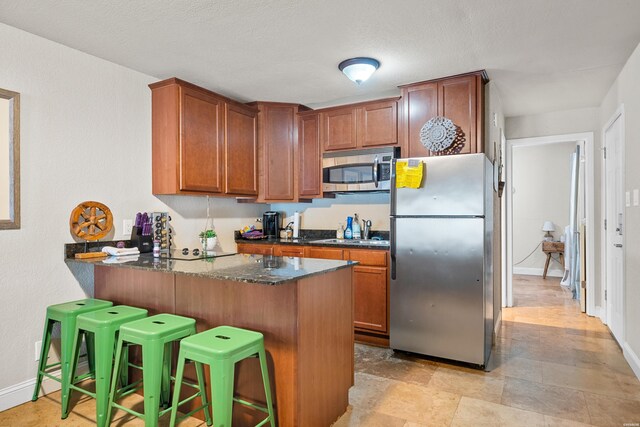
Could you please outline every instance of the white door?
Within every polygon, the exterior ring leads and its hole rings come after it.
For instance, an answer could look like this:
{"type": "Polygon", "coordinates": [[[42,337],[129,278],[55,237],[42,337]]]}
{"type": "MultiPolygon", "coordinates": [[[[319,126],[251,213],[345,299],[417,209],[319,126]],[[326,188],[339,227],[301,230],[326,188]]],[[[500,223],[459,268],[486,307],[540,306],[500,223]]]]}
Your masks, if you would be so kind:
{"type": "Polygon", "coordinates": [[[606,210],[606,278],[605,291],[607,315],[607,323],[612,333],[620,343],[624,342],[624,250],[623,246],[624,240],[624,197],[623,168],[624,162],[622,150],[623,142],[623,116],[619,113],[605,130],[604,137],[605,154],[606,210]]]}

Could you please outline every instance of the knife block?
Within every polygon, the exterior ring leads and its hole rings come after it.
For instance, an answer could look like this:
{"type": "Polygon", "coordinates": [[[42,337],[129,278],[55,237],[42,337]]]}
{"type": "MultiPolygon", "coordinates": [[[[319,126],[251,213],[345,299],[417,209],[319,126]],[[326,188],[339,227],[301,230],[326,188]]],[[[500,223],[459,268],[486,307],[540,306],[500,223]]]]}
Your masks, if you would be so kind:
{"type": "Polygon", "coordinates": [[[147,253],[152,252],[153,248],[153,235],[142,235],[142,228],[134,226],[132,228],[131,239],[131,243],[132,247],[137,247],[141,253],[147,253]]]}

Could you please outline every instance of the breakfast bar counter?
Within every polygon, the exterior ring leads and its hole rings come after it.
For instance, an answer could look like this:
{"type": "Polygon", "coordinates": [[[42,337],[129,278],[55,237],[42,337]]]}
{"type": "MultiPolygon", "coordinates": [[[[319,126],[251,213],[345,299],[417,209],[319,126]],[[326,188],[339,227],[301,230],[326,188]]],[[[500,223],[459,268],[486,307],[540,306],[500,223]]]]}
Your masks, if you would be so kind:
{"type": "MultiPolygon", "coordinates": [[[[124,263],[114,263],[109,260],[65,260],[69,262],[94,264],[94,297],[148,309],[150,314],[172,313],[196,319],[198,332],[223,324],[263,332],[278,426],[329,426],[346,411],[348,404],[348,390],[353,384],[353,369],[354,357],[352,267],[355,263],[344,261],[250,255],[234,255],[210,259],[189,261],[153,258],[143,253],[137,260],[124,263]]],[[[247,359],[236,366],[235,393],[243,399],[264,404],[264,397],[257,359],[247,359]]],[[[241,405],[234,405],[234,426],[256,425],[262,418],[262,414],[241,405]]],[[[185,377],[195,381],[193,366],[186,365],[185,377]]],[[[200,403],[196,398],[191,408],[200,403]]]]}

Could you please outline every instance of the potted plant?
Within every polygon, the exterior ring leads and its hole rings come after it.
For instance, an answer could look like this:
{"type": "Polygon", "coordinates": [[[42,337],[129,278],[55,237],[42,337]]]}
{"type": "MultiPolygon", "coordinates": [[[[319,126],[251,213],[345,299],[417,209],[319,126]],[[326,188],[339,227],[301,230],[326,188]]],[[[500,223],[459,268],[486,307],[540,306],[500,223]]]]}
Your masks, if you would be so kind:
{"type": "Polygon", "coordinates": [[[217,243],[217,235],[215,231],[211,229],[204,230],[199,235],[204,251],[213,251],[217,243]]]}

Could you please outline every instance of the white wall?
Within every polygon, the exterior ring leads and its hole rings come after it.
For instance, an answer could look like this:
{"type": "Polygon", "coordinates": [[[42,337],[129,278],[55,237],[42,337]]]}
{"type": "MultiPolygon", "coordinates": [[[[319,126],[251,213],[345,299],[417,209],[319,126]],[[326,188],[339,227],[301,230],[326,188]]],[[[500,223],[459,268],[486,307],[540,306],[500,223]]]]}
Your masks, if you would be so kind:
{"type": "MultiPolygon", "coordinates": [[[[151,195],[151,105],[148,84],[156,79],[105,61],[5,25],[0,23],[0,38],[2,46],[2,65],[0,69],[0,87],[21,93],[21,229],[0,231],[0,343],[0,398],[9,387],[35,378],[34,343],[40,340],[45,310],[48,305],[92,295],[92,273],[87,267],[67,266],[63,260],[63,243],[73,242],[68,225],[70,212],[79,202],[96,199],[110,207],[114,215],[115,239],[126,238],[122,234],[122,219],[133,218],[137,210],[169,210],[173,218],[177,247],[197,245],[197,233],[205,224],[206,198],[167,196],[159,199],[151,195]]],[[[261,205],[236,204],[235,200],[215,199],[211,203],[222,250],[235,251],[232,231],[260,216],[265,207],[261,205]]]]}
{"type": "Polygon", "coordinates": [[[9,203],[10,201],[9,192],[10,187],[8,178],[9,174],[9,101],[3,98],[0,98],[0,219],[9,219],[9,203]]]}
{"type": "Polygon", "coordinates": [[[337,195],[335,199],[321,199],[315,200],[311,203],[289,204],[271,204],[271,210],[282,212],[286,217],[283,225],[287,224],[287,218],[292,217],[296,210],[301,213],[301,228],[306,229],[337,230],[339,222],[346,226],[346,217],[357,213],[359,218],[373,221],[371,231],[389,231],[389,193],[362,193],[360,194],[337,195]]]}
{"type": "MultiPolygon", "coordinates": [[[[577,147],[575,142],[519,147],[514,145],[513,152],[512,177],[514,190],[513,199],[513,246],[514,272],[525,272],[520,269],[536,269],[535,274],[544,267],[546,256],[538,246],[543,238],[542,226],[545,221],[551,221],[555,224],[554,240],[559,240],[569,222],[570,192],[570,157],[577,147]],[[515,265],[529,255],[533,251],[532,255],[519,264],[515,265]]],[[[561,276],[563,268],[558,262],[552,262],[549,268],[561,276]]]]}
{"type": "MultiPolygon", "coordinates": [[[[625,114],[625,180],[624,184],[626,191],[640,188],[640,170],[637,163],[640,158],[640,85],[638,76],[640,76],[640,45],[638,45],[602,102],[599,115],[600,132],[605,123],[610,119],[620,104],[624,104],[625,114]]],[[[640,377],[640,318],[640,207],[632,206],[625,209],[625,281],[624,285],[625,297],[625,342],[623,348],[628,359],[632,359],[636,375],[640,377]]]]}

